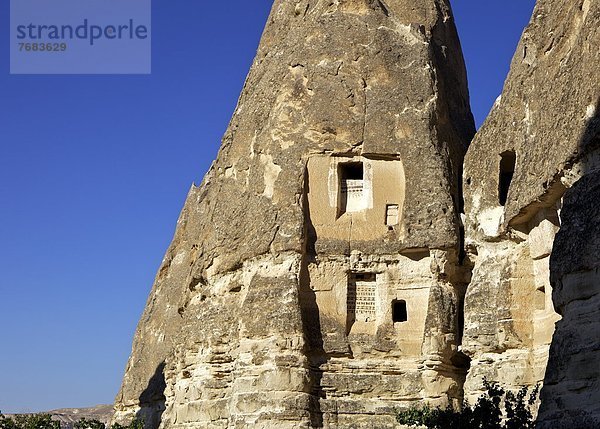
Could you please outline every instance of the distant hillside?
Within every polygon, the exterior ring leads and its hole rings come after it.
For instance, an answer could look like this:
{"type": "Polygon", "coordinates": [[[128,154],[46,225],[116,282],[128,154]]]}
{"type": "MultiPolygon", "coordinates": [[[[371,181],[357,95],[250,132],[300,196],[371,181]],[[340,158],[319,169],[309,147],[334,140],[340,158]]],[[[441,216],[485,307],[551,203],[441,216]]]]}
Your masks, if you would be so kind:
{"type": "Polygon", "coordinates": [[[94,407],[84,408],[66,408],[43,412],[45,414],[50,414],[54,420],[60,421],[62,428],[72,428],[75,422],[76,422],[82,418],[90,419],[94,419],[102,422],[108,424],[113,414],[113,405],[99,405],[94,407]]]}

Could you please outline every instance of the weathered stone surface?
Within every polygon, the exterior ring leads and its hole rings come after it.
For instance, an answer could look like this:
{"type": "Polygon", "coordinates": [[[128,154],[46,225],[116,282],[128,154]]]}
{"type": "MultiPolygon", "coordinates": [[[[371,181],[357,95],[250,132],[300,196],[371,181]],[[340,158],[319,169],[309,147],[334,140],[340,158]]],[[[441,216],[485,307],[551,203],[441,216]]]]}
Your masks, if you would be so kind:
{"type": "Polygon", "coordinates": [[[566,192],[562,213],[563,225],[557,236],[551,260],[551,280],[554,288],[553,297],[556,309],[564,317],[557,325],[550,352],[550,358],[543,391],[539,419],[541,428],[582,428],[598,427],[600,423],[600,237],[600,173],[596,171],[587,174],[566,192]]]}
{"type": "Polygon", "coordinates": [[[595,78],[599,54],[595,44],[600,36],[597,24],[598,5],[596,0],[539,0],[531,21],[522,37],[511,65],[511,69],[503,91],[473,142],[465,159],[465,208],[471,233],[492,237],[504,232],[506,225],[526,224],[542,207],[550,207],[572,181],[569,176],[574,164],[585,152],[580,145],[585,136],[588,121],[595,115],[598,99],[598,82],[595,78]],[[500,156],[504,151],[515,151],[517,159],[515,173],[504,209],[498,210],[498,176],[500,156]],[[489,223],[501,225],[497,232],[485,234],[485,230],[489,223]],[[485,218],[493,218],[494,222],[486,222],[485,218]]]}
{"type": "Polygon", "coordinates": [[[351,0],[313,3],[306,0],[276,0],[256,58],[218,156],[202,185],[191,189],[138,329],[116,407],[116,421],[139,415],[153,428],[213,428],[394,427],[394,409],[423,399],[436,406],[476,399],[486,377],[512,389],[544,382],[539,420],[540,428],[596,427],[600,418],[598,315],[598,228],[599,130],[600,0],[539,0],[515,55],[504,90],[469,149],[464,164],[465,258],[461,248],[461,173],[463,157],[473,131],[461,53],[447,1],[430,0],[414,4],[403,1],[351,0]]]}
{"type": "MultiPolygon", "coordinates": [[[[574,244],[568,248],[569,239],[563,230],[558,234],[563,238],[554,243],[556,233],[569,222],[576,222],[562,206],[562,195],[581,177],[597,169],[597,113],[600,88],[597,72],[600,62],[600,0],[539,0],[515,54],[504,90],[471,145],[465,159],[464,177],[466,246],[474,267],[465,300],[465,330],[462,350],[472,359],[464,394],[473,400],[481,390],[483,377],[497,381],[511,389],[545,382],[540,420],[541,427],[556,428],[562,422],[571,428],[571,418],[581,409],[597,410],[591,403],[597,378],[594,371],[582,371],[579,376],[573,375],[580,360],[592,362],[593,353],[565,348],[583,339],[581,335],[573,336],[575,330],[596,337],[591,326],[583,330],[583,307],[570,315],[561,307],[577,301],[582,294],[571,282],[564,280],[561,293],[557,288],[577,264],[596,267],[595,253],[582,251],[574,244]],[[580,384],[582,398],[577,405],[568,390],[585,378],[591,385],[580,384]],[[564,317],[554,334],[554,324],[559,318],[553,307],[564,317]],[[548,351],[552,342],[551,361],[547,372],[548,351]],[[550,285],[550,271],[554,279],[550,285]],[[551,299],[553,289],[554,307],[551,299]]],[[[595,337],[581,347],[594,343],[595,337]]]]}
{"type": "Polygon", "coordinates": [[[598,262],[599,132],[600,0],[539,0],[515,55],[504,90],[466,154],[464,169],[465,249],[461,249],[461,174],[463,157],[473,131],[461,53],[447,1],[430,0],[414,4],[405,1],[351,0],[313,3],[306,0],[276,0],[259,50],[218,156],[202,185],[191,189],[138,329],[116,407],[116,421],[139,415],[153,428],[213,428],[394,427],[394,409],[423,399],[434,405],[476,400],[486,377],[512,389],[544,382],[539,420],[540,428],[596,427],[600,418],[598,315],[598,262]]]}
{"type": "Polygon", "coordinates": [[[425,398],[439,404],[461,400],[464,367],[455,365],[459,339],[459,312],[466,280],[459,264],[460,190],[462,159],[474,131],[461,52],[449,5],[446,0],[427,0],[415,4],[398,0],[343,0],[328,2],[276,0],[255,60],[217,159],[200,187],[191,188],[173,240],[160,269],[137,332],[121,391],[115,404],[117,421],[136,414],[144,417],[150,426],[212,428],[393,427],[393,407],[425,398]]]}

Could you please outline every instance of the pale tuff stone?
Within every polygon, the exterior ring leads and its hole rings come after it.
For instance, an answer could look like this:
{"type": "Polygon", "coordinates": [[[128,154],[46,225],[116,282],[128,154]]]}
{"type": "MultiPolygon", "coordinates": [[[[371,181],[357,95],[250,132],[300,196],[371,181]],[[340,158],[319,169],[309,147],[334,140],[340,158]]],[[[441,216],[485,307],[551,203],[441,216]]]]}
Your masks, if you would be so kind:
{"type": "MultiPolygon", "coordinates": [[[[512,390],[545,382],[538,425],[544,428],[574,427],[573,417],[582,414],[597,418],[597,376],[588,366],[597,367],[598,356],[585,347],[597,343],[598,329],[581,325],[586,318],[583,308],[572,303],[572,315],[565,310],[566,303],[591,298],[591,294],[578,289],[572,280],[559,281],[569,270],[557,275],[557,268],[567,266],[567,261],[588,259],[589,270],[597,266],[594,251],[586,252],[572,245],[566,253],[569,241],[580,238],[558,229],[570,223],[571,232],[592,222],[586,218],[568,219],[575,212],[562,209],[562,197],[567,189],[597,168],[598,164],[596,111],[600,94],[600,82],[597,78],[600,56],[597,45],[600,40],[600,0],[538,0],[532,18],[521,39],[502,93],[471,145],[465,158],[464,183],[466,240],[469,257],[474,263],[473,275],[465,298],[465,332],[462,348],[472,361],[465,385],[465,396],[473,400],[481,392],[484,376],[512,390]],[[554,308],[565,318],[555,325],[560,318],[554,308]],[[551,358],[546,372],[549,350],[551,358]],[[579,367],[585,361],[588,368],[579,367]]],[[[587,240],[595,240],[596,231],[589,228],[587,240]]],[[[591,285],[589,278],[583,284],[591,285]]]]}
{"type": "Polygon", "coordinates": [[[151,427],[198,428],[394,427],[394,407],[425,398],[441,405],[460,401],[465,370],[458,351],[458,317],[466,280],[458,262],[461,164],[475,127],[469,108],[465,69],[449,5],[443,0],[429,0],[412,4],[403,1],[343,0],[332,2],[277,0],[274,4],[257,55],[218,156],[202,185],[191,189],[137,331],[122,387],[116,402],[116,421],[137,414],[146,418],[151,427]]]}
{"type": "Polygon", "coordinates": [[[518,47],[504,91],[464,157],[474,132],[461,50],[447,0],[338,0],[334,1],[276,0],[255,60],[217,158],[200,187],[192,186],[137,330],[121,390],[115,404],[115,421],[141,416],[150,428],[392,428],[396,409],[424,401],[436,406],[476,401],[486,378],[512,390],[544,382],[539,427],[552,429],[569,422],[584,425],[598,417],[597,236],[598,106],[600,95],[600,0],[540,0],[518,47]]]}

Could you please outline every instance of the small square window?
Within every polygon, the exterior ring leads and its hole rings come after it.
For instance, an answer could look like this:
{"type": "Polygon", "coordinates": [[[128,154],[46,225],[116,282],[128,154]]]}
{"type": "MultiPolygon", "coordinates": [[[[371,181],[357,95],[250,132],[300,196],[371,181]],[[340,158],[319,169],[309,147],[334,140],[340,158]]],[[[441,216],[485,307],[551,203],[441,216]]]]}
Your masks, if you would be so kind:
{"type": "Polygon", "coordinates": [[[364,175],[363,170],[363,162],[352,162],[350,163],[346,163],[340,164],[340,171],[342,180],[363,180],[364,175]]]}

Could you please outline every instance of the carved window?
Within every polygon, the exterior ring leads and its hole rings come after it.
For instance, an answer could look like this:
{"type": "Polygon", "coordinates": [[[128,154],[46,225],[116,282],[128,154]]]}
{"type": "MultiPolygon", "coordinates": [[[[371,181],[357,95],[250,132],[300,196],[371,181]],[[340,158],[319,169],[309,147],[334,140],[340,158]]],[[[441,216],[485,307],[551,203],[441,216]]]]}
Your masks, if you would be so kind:
{"type": "Polygon", "coordinates": [[[506,204],[511,183],[514,175],[516,163],[516,155],[514,151],[506,151],[501,154],[500,168],[499,179],[499,187],[498,192],[500,205],[504,206],[506,204]]]}
{"type": "Polygon", "coordinates": [[[546,308],[546,300],[545,287],[541,287],[536,289],[534,302],[535,300],[535,306],[536,310],[545,310],[546,308]]]}
{"type": "Polygon", "coordinates": [[[339,164],[340,192],[340,205],[339,210],[340,214],[348,212],[355,212],[363,210],[365,208],[364,199],[364,178],[363,163],[359,162],[353,162],[351,163],[347,163],[339,164]]]}
{"type": "Polygon", "coordinates": [[[408,321],[407,306],[406,301],[402,300],[394,300],[392,303],[392,314],[393,322],[396,323],[404,322],[408,321]]]}
{"type": "Polygon", "coordinates": [[[351,273],[348,280],[347,304],[348,314],[350,321],[358,321],[365,322],[374,321],[376,316],[376,275],[373,273],[351,273]]]}
{"type": "Polygon", "coordinates": [[[393,226],[398,225],[399,219],[399,208],[398,204],[389,204],[387,205],[386,206],[386,225],[389,226],[393,226]]]}

